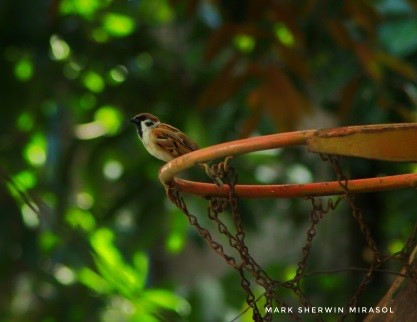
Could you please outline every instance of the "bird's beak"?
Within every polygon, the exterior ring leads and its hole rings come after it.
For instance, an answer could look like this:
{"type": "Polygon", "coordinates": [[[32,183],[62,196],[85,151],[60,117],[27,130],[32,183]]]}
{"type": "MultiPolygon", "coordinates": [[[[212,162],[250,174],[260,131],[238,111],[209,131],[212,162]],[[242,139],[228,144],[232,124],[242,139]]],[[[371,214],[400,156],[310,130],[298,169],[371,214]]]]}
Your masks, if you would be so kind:
{"type": "Polygon", "coordinates": [[[137,120],[135,118],[131,118],[133,119],[130,119],[130,123],[131,122],[135,124],[138,124],[137,120]]]}

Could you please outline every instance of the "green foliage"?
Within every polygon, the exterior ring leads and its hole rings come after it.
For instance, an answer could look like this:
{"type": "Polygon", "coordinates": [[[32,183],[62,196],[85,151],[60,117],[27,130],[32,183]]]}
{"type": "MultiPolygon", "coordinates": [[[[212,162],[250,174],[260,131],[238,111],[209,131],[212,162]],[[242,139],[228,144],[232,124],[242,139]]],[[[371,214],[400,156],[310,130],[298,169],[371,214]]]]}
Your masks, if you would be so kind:
{"type": "Polygon", "coordinates": [[[109,13],[104,16],[103,21],[103,29],[110,35],[117,37],[124,37],[132,33],[134,29],[135,25],[134,21],[131,17],[124,15],[113,13],[109,13]]]}
{"type": "Polygon", "coordinates": [[[17,79],[23,82],[30,80],[32,78],[34,71],[34,67],[32,61],[26,58],[21,58],[15,65],[14,73],[17,79]]]}
{"type": "Polygon", "coordinates": [[[114,234],[109,229],[101,228],[93,232],[89,238],[94,254],[94,260],[98,273],[89,268],[82,268],[78,274],[79,281],[98,294],[105,296],[119,296],[124,299],[124,306],[129,306],[129,310],[124,312],[123,307],[119,309],[119,315],[125,317],[126,321],[138,321],[144,317],[150,321],[158,321],[156,318],[161,310],[171,310],[183,314],[187,313],[189,304],[184,299],[165,289],[149,289],[145,288],[148,276],[149,264],[149,258],[142,252],[137,252],[133,254],[132,265],[125,262],[121,254],[114,244],[114,234]]]}

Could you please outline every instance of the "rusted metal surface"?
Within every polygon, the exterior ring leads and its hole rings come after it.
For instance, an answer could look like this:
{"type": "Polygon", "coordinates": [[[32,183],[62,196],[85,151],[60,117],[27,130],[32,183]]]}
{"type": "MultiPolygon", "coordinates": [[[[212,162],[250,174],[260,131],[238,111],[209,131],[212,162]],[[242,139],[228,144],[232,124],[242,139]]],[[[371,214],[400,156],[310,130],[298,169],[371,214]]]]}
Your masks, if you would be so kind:
{"type": "MultiPolygon", "coordinates": [[[[289,198],[313,196],[318,196],[339,195],[345,193],[337,180],[330,182],[323,182],[300,184],[255,185],[248,185],[240,184],[236,186],[235,191],[238,196],[244,198],[289,198]]],[[[376,191],[390,190],[402,188],[417,187],[417,173],[407,174],[391,176],[363,179],[349,180],[349,191],[356,193],[360,193],[376,191]]],[[[202,196],[226,196],[230,188],[226,184],[221,190],[214,184],[191,181],[175,178],[172,184],[181,191],[202,196]]]]}
{"type": "Polygon", "coordinates": [[[160,181],[164,184],[168,184],[176,174],[197,164],[198,163],[210,161],[227,157],[228,156],[235,156],[251,152],[278,148],[301,145],[305,145],[307,138],[315,133],[315,129],[308,131],[300,131],[255,137],[228,142],[197,150],[177,158],[171,161],[161,168],[159,175],[160,181]]]}
{"type": "Polygon", "coordinates": [[[312,136],[307,139],[307,146],[309,151],[328,154],[358,157],[381,160],[401,162],[417,162],[417,124],[408,124],[355,126],[336,129],[324,130],[319,130],[312,136]]]}
{"type": "MultiPolygon", "coordinates": [[[[294,146],[306,145],[310,151],[322,154],[351,156],[383,160],[405,162],[417,162],[417,124],[400,124],[352,126],[333,129],[313,130],[290,132],[250,138],[223,143],[189,153],[173,160],[161,168],[159,175],[160,181],[166,186],[174,187],[181,191],[203,196],[213,195],[218,196],[226,196],[229,188],[226,186],[221,189],[212,184],[182,180],[175,177],[178,173],[199,163],[247,153],[257,151],[294,146]]],[[[337,181],[301,184],[257,185],[238,185],[234,188],[238,197],[253,198],[281,198],[343,194],[344,192],[337,181]]],[[[349,180],[349,191],[357,193],[412,187],[417,187],[417,173],[353,180],[349,180]]]]}

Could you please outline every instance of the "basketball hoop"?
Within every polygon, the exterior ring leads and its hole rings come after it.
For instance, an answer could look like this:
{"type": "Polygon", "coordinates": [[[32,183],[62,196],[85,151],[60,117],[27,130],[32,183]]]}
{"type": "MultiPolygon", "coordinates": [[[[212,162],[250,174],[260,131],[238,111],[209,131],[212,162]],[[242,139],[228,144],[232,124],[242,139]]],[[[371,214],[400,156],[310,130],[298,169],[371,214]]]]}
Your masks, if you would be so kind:
{"type": "MultiPolygon", "coordinates": [[[[213,184],[185,180],[174,177],[179,173],[199,163],[258,151],[304,145],[310,151],[315,153],[366,158],[397,162],[417,162],[417,124],[413,123],[398,124],[372,125],[343,127],[334,129],[311,130],[282,133],[250,138],[228,142],[195,151],[177,158],[171,161],[161,168],[159,175],[160,181],[166,186],[170,185],[180,191],[202,196],[227,196],[229,189],[226,185],[221,190],[213,184]]],[[[236,185],[235,190],[238,197],[249,198],[281,198],[334,195],[345,193],[338,181],[300,184],[252,185],[236,185]]],[[[417,187],[417,173],[410,173],[383,177],[349,180],[349,190],[353,193],[361,193],[411,187],[417,187]]]]}
{"type": "MultiPolygon", "coordinates": [[[[339,318],[344,319],[349,313],[347,308],[356,307],[358,299],[365,291],[373,276],[385,264],[392,260],[400,260],[404,267],[401,277],[387,294],[397,293],[398,284],[414,287],[417,283],[417,262],[408,261],[417,244],[417,224],[399,252],[392,255],[383,254],[375,241],[360,209],[354,201],[354,194],[395,189],[417,187],[417,173],[412,173],[361,179],[350,179],[344,173],[337,156],[355,157],[396,162],[417,162],[417,123],[353,126],[331,129],[299,131],[250,138],[224,143],[201,149],[174,159],[162,167],[159,174],[159,179],[166,188],[168,197],[186,216],[190,224],[196,228],[199,234],[207,243],[228,265],[239,273],[242,287],[246,294],[246,303],[252,310],[252,320],[257,321],[272,321],[272,313],[266,309],[275,306],[290,308],[289,302],[296,298],[299,304],[307,308],[315,307],[302,289],[300,281],[311,274],[307,270],[307,264],[318,224],[326,214],[336,209],[343,198],[351,210],[352,217],[359,227],[368,247],[372,253],[372,261],[369,267],[357,269],[365,274],[356,290],[345,307],[346,311],[339,318]],[[275,280],[259,265],[251,254],[245,240],[245,233],[240,214],[238,198],[296,198],[307,197],[311,200],[311,210],[309,216],[310,225],[306,233],[306,239],[294,278],[283,283],[275,280]],[[229,164],[229,158],[251,152],[305,145],[309,151],[320,154],[323,160],[329,162],[337,176],[337,181],[299,184],[247,185],[237,184],[237,172],[229,164]],[[207,216],[229,243],[216,240],[208,229],[202,226],[195,215],[191,214],[181,193],[183,192],[205,197],[208,201],[207,216]],[[226,183],[221,189],[214,184],[178,179],[177,174],[197,164],[216,160],[225,159],[211,168],[226,183]],[[265,314],[260,310],[250,284],[255,283],[265,290],[265,314]],[[335,202],[329,198],[326,203],[317,196],[341,195],[335,202]],[[284,288],[290,291],[293,297],[285,298],[277,288],[284,288]],[[230,210],[232,223],[219,214],[230,210]],[[231,248],[237,255],[230,254],[231,248]]],[[[406,320],[413,320],[406,310],[398,310],[398,314],[406,320]]],[[[289,314],[291,319],[302,320],[298,314],[289,314]]],[[[388,294],[379,303],[387,303],[388,294]]],[[[347,267],[346,272],[353,269],[347,267]]],[[[322,320],[319,314],[317,320],[322,320]]]]}

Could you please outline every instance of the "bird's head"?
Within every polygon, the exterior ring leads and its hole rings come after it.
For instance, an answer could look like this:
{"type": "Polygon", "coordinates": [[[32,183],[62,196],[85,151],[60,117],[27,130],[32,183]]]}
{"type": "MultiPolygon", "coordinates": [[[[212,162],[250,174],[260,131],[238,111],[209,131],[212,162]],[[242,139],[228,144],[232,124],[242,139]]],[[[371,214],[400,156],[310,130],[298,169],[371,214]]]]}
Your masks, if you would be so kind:
{"type": "Polygon", "coordinates": [[[131,119],[131,122],[134,123],[137,129],[139,137],[142,139],[143,137],[143,133],[159,125],[160,123],[159,119],[155,116],[149,113],[142,113],[137,115],[131,119]]]}

